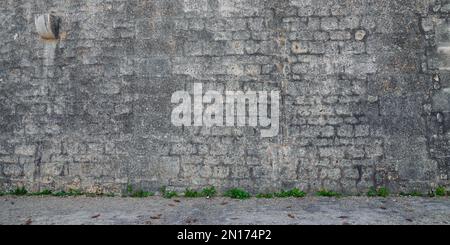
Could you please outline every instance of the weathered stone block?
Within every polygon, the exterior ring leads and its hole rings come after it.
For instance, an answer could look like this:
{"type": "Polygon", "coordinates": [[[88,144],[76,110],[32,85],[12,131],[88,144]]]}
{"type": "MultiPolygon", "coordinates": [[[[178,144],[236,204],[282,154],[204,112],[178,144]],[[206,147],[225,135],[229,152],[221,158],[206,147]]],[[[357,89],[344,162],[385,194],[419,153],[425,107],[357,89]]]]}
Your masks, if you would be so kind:
{"type": "Polygon", "coordinates": [[[199,13],[204,12],[208,10],[208,0],[184,0],[184,11],[186,12],[190,12],[199,13]]]}
{"type": "Polygon", "coordinates": [[[353,137],[354,135],[354,130],[352,125],[344,125],[339,127],[338,127],[337,131],[337,135],[343,137],[353,137]]]}
{"type": "Polygon", "coordinates": [[[170,179],[171,178],[176,179],[180,171],[180,159],[177,157],[161,157],[159,163],[152,163],[154,164],[158,164],[160,175],[170,179]]]}
{"type": "Polygon", "coordinates": [[[36,150],[36,146],[32,145],[17,145],[15,149],[15,154],[19,155],[28,156],[33,156],[35,154],[36,150]]]}
{"type": "Polygon", "coordinates": [[[335,30],[339,29],[339,22],[337,18],[333,17],[326,17],[321,19],[321,26],[322,30],[326,31],[335,30]]]}

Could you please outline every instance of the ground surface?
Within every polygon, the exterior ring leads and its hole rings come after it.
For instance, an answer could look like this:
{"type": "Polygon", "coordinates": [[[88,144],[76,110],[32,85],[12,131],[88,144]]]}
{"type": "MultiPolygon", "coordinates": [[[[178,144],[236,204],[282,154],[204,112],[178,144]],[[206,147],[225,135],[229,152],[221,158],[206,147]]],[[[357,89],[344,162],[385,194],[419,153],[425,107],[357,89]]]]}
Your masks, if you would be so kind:
{"type": "Polygon", "coordinates": [[[155,197],[140,199],[130,198],[56,197],[19,197],[5,196],[0,198],[0,224],[450,224],[450,198],[368,198],[364,197],[328,198],[320,198],[312,197],[301,199],[251,199],[243,201],[224,198],[200,199],[166,199],[155,197]]]}

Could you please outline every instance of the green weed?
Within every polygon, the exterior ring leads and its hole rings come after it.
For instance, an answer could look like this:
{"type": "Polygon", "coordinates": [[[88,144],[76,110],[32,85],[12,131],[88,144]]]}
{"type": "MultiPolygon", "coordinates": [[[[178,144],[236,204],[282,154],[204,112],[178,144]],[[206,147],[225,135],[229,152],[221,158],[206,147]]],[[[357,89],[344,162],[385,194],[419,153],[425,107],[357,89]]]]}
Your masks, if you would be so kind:
{"type": "Polygon", "coordinates": [[[256,197],[257,198],[270,199],[274,197],[274,194],[270,193],[259,193],[261,194],[257,194],[256,197]]]}
{"type": "Polygon", "coordinates": [[[320,190],[316,193],[317,196],[326,197],[340,197],[341,195],[340,193],[333,191],[331,191],[324,189],[320,190]]]}
{"type": "Polygon", "coordinates": [[[441,197],[446,196],[447,192],[445,188],[446,187],[440,186],[437,188],[436,189],[434,193],[435,193],[435,196],[437,196],[441,197]]]}
{"type": "Polygon", "coordinates": [[[35,196],[48,196],[53,194],[54,193],[50,190],[46,189],[43,190],[38,192],[32,193],[30,193],[30,195],[35,196]]]}
{"type": "Polygon", "coordinates": [[[85,194],[79,190],[69,189],[69,191],[65,192],[67,191],[59,191],[52,194],[54,196],[61,197],[76,196],[80,196],[85,194]]]}
{"type": "Polygon", "coordinates": [[[372,197],[385,197],[389,196],[389,192],[387,188],[383,187],[378,188],[378,189],[374,187],[371,187],[367,193],[367,196],[372,197]]]}
{"type": "Polygon", "coordinates": [[[9,194],[19,196],[23,196],[28,194],[28,192],[25,187],[17,187],[16,189],[11,191],[9,194]]]}
{"type": "Polygon", "coordinates": [[[214,188],[216,187],[210,186],[212,187],[207,187],[203,189],[202,188],[201,195],[201,196],[206,197],[214,197],[217,193],[216,189],[214,188]]]}
{"type": "Polygon", "coordinates": [[[201,197],[201,194],[197,191],[187,188],[185,191],[184,196],[188,198],[194,198],[201,197]]]}
{"type": "Polygon", "coordinates": [[[420,192],[416,191],[413,191],[411,192],[404,193],[406,192],[400,192],[399,194],[400,196],[413,197],[421,197],[425,195],[420,192]]]}
{"type": "Polygon", "coordinates": [[[306,195],[306,193],[302,191],[297,188],[292,189],[287,191],[284,190],[280,192],[274,194],[274,196],[281,198],[285,198],[292,197],[298,198],[305,197],[306,195]]]}
{"type": "Polygon", "coordinates": [[[249,193],[242,189],[237,188],[233,188],[225,192],[224,195],[225,197],[229,197],[235,199],[247,199],[251,197],[251,195],[249,193]]]}
{"type": "Polygon", "coordinates": [[[166,191],[163,193],[163,197],[166,198],[171,199],[169,198],[177,197],[178,195],[178,193],[174,191],[166,191]]]}

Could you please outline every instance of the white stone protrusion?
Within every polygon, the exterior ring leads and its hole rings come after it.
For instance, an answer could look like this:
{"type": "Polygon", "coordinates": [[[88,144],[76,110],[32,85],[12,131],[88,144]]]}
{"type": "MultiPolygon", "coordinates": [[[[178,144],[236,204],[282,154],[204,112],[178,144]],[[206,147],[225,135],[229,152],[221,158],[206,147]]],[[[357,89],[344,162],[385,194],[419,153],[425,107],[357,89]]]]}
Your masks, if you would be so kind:
{"type": "Polygon", "coordinates": [[[438,47],[438,53],[441,54],[450,55],[450,46],[442,46],[438,47]]]}
{"type": "Polygon", "coordinates": [[[58,28],[57,17],[54,16],[50,14],[45,14],[43,15],[37,16],[35,19],[35,23],[36,29],[41,38],[46,39],[57,39],[58,37],[58,28]]]}
{"type": "Polygon", "coordinates": [[[367,33],[366,32],[365,30],[360,30],[356,31],[355,35],[355,39],[358,41],[360,41],[364,40],[364,37],[365,39],[367,33]]]}

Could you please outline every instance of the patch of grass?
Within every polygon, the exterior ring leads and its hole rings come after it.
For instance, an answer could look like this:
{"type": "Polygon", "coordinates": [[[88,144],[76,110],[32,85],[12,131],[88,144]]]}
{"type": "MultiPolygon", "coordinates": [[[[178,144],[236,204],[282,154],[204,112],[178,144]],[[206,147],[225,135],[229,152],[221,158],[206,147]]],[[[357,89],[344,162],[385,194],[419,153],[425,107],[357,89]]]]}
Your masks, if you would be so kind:
{"type": "Polygon", "coordinates": [[[445,188],[446,187],[440,186],[438,187],[437,187],[434,193],[435,193],[435,197],[436,196],[442,197],[447,195],[447,192],[445,188]]]}
{"type": "Polygon", "coordinates": [[[141,190],[138,190],[134,192],[129,196],[136,198],[144,198],[152,196],[154,196],[154,193],[153,192],[149,192],[141,190]]]}
{"type": "Polygon", "coordinates": [[[298,198],[305,197],[306,195],[306,193],[302,191],[297,188],[295,188],[287,191],[283,190],[280,192],[274,194],[274,196],[281,198],[285,198],[292,197],[298,198]]]}
{"type": "Polygon", "coordinates": [[[184,196],[188,198],[194,198],[201,197],[201,193],[200,193],[197,191],[187,188],[185,191],[184,196]]]}
{"type": "Polygon", "coordinates": [[[367,196],[370,197],[386,197],[390,194],[388,189],[384,187],[377,188],[373,187],[371,187],[367,193],[367,196]]]}
{"type": "Polygon", "coordinates": [[[161,188],[159,190],[160,194],[161,192],[162,197],[167,198],[169,199],[173,197],[177,197],[178,195],[178,193],[174,191],[168,191],[166,186],[161,186],[161,188]]]}
{"type": "MultiPolygon", "coordinates": [[[[126,194],[125,196],[136,198],[144,198],[152,196],[154,196],[155,193],[142,190],[143,189],[135,190],[134,190],[131,184],[128,184],[126,190],[126,194]]],[[[111,194],[112,193],[108,194],[111,195],[111,194]]],[[[114,195],[113,193],[112,195],[114,195]]]]}
{"type": "Polygon", "coordinates": [[[32,193],[30,193],[30,195],[35,196],[48,196],[53,194],[54,193],[50,190],[46,189],[43,190],[38,192],[32,193]]]}
{"type": "Polygon", "coordinates": [[[289,190],[288,193],[291,197],[301,198],[306,196],[306,193],[305,192],[298,189],[299,188],[296,188],[289,190]]]}
{"type": "Polygon", "coordinates": [[[67,193],[64,191],[59,191],[54,193],[53,192],[53,196],[62,197],[67,196],[67,193]]]}
{"type": "Polygon", "coordinates": [[[133,188],[131,184],[128,184],[127,186],[126,193],[127,191],[127,195],[129,195],[133,193],[133,188]]]}
{"type": "Polygon", "coordinates": [[[178,193],[174,191],[167,191],[167,190],[166,186],[162,186],[160,189],[160,194],[161,192],[162,197],[167,198],[169,199],[174,197],[178,197],[178,193]]]}
{"type": "Polygon", "coordinates": [[[160,191],[161,195],[164,195],[165,191],[166,193],[167,187],[165,186],[161,186],[159,190],[159,193],[160,191]]]}
{"type": "Polygon", "coordinates": [[[377,196],[377,192],[376,188],[372,187],[371,187],[367,193],[367,196],[370,197],[375,197],[377,196]]]}
{"type": "Polygon", "coordinates": [[[251,195],[249,193],[242,189],[237,188],[233,188],[225,192],[224,195],[225,197],[229,197],[235,199],[247,199],[251,197],[251,195]]]}
{"type": "Polygon", "coordinates": [[[213,197],[215,196],[217,192],[215,188],[215,187],[210,186],[212,187],[207,187],[202,189],[200,192],[189,188],[186,188],[184,195],[184,196],[188,198],[192,198],[207,197],[205,198],[213,197]]]}
{"type": "Polygon", "coordinates": [[[174,191],[166,191],[163,193],[163,197],[169,199],[174,197],[178,197],[178,193],[174,191]]]}
{"type": "Polygon", "coordinates": [[[399,194],[400,196],[411,197],[421,197],[425,195],[420,192],[416,191],[411,191],[413,192],[400,192],[399,194]]]}
{"type": "Polygon", "coordinates": [[[18,187],[14,190],[10,191],[10,193],[8,194],[19,196],[23,196],[28,194],[28,192],[25,187],[18,187]]]}
{"type": "Polygon", "coordinates": [[[80,196],[85,194],[79,190],[70,189],[70,190],[66,192],[67,191],[59,191],[51,194],[54,196],[61,197],[76,196],[80,196]]]}
{"type": "MultiPolygon", "coordinates": [[[[102,193],[85,193],[83,194],[87,197],[115,197],[115,194],[113,193],[107,192],[109,193],[104,193],[100,192],[102,193]]],[[[123,195],[122,197],[124,197],[123,195]]]]}
{"type": "Polygon", "coordinates": [[[266,199],[270,199],[274,197],[274,194],[270,193],[259,193],[261,194],[258,194],[257,193],[256,198],[266,199]]]}
{"type": "Polygon", "coordinates": [[[216,187],[210,186],[212,187],[207,187],[202,189],[201,194],[201,196],[206,197],[214,197],[217,193],[216,189],[214,188],[216,187]]]}
{"type": "Polygon", "coordinates": [[[23,196],[27,195],[28,196],[55,196],[59,197],[74,196],[78,196],[86,194],[84,193],[79,190],[70,189],[69,191],[62,191],[54,192],[50,190],[46,189],[43,190],[38,192],[29,192],[23,187],[19,188],[15,188],[17,189],[13,190],[6,193],[5,192],[1,193],[4,195],[23,196]]]}
{"type": "Polygon", "coordinates": [[[389,195],[390,194],[388,189],[384,187],[380,187],[377,191],[377,195],[380,197],[388,197],[389,195]]]}
{"type": "Polygon", "coordinates": [[[337,192],[324,189],[319,190],[316,194],[317,196],[326,197],[338,197],[342,196],[341,194],[337,192]]]}
{"type": "Polygon", "coordinates": [[[289,197],[289,193],[288,195],[287,191],[283,191],[285,190],[275,193],[274,194],[275,197],[281,198],[285,198],[289,197]]]}

